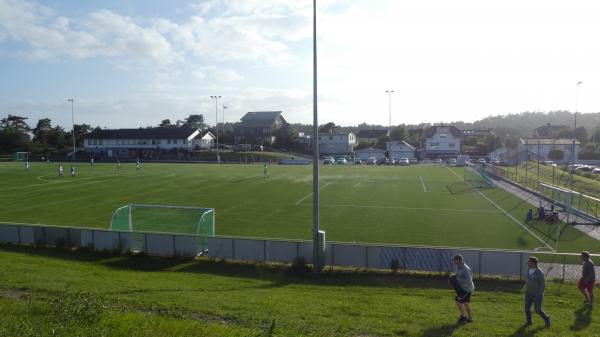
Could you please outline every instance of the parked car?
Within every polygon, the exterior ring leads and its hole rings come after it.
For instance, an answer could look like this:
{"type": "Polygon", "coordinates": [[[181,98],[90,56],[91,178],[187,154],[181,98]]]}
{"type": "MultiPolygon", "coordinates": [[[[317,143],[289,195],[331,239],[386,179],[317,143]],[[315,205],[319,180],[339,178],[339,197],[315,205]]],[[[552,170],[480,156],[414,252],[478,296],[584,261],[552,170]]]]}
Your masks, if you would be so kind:
{"type": "Polygon", "coordinates": [[[326,157],[323,162],[323,164],[327,165],[331,165],[335,164],[335,159],[332,157],[326,157]]]}
{"type": "Polygon", "coordinates": [[[363,164],[362,163],[361,159],[357,158],[354,159],[354,164],[359,165],[363,164]]]}
{"type": "Polygon", "coordinates": [[[495,159],[491,161],[491,164],[494,165],[500,165],[500,161],[497,159],[495,159]]]}
{"type": "Polygon", "coordinates": [[[594,168],[592,171],[593,174],[600,174],[600,168],[594,168]]]}
{"type": "Polygon", "coordinates": [[[388,161],[387,158],[381,158],[377,160],[377,165],[386,165],[388,161]]]}
{"type": "Polygon", "coordinates": [[[457,166],[457,160],[454,158],[450,158],[447,160],[447,164],[450,166],[457,166]]]}
{"type": "Polygon", "coordinates": [[[414,158],[412,158],[409,160],[410,164],[418,164],[418,159],[414,158]]]}
{"type": "Polygon", "coordinates": [[[438,164],[442,163],[442,160],[438,158],[439,159],[435,159],[434,158],[433,163],[438,164]]]}
{"type": "Polygon", "coordinates": [[[410,162],[408,158],[400,158],[399,160],[398,158],[397,165],[405,166],[409,166],[410,164],[410,162]]]}
{"type": "Polygon", "coordinates": [[[486,159],[484,158],[480,158],[476,161],[481,164],[486,164],[486,159]]]}
{"type": "Polygon", "coordinates": [[[375,157],[371,157],[367,159],[366,164],[369,165],[376,165],[377,163],[377,159],[375,157]]]}
{"type": "Polygon", "coordinates": [[[335,160],[335,164],[340,165],[346,165],[347,163],[347,161],[345,157],[340,157],[335,160]]]}
{"type": "Polygon", "coordinates": [[[586,165],[583,165],[575,168],[576,171],[589,172],[593,171],[594,167],[586,165]]]}

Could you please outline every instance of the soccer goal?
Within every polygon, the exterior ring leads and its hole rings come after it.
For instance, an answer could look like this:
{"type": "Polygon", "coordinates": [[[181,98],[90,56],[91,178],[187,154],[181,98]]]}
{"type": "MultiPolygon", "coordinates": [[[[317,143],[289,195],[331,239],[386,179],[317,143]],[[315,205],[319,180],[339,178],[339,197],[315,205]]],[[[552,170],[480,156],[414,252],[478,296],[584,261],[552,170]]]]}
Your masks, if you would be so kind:
{"type": "Polygon", "coordinates": [[[472,187],[481,188],[492,188],[496,186],[490,177],[488,173],[482,165],[475,165],[468,163],[463,167],[464,171],[464,176],[463,178],[466,183],[472,187]]]}
{"type": "Polygon", "coordinates": [[[110,229],[115,231],[146,232],[177,234],[197,235],[203,237],[211,237],[215,235],[215,224],[214,209],[210,208],[202,208],[183,206],[151,205],[139,204],[129,204],[116,209],[111,218],[110,229]]]}

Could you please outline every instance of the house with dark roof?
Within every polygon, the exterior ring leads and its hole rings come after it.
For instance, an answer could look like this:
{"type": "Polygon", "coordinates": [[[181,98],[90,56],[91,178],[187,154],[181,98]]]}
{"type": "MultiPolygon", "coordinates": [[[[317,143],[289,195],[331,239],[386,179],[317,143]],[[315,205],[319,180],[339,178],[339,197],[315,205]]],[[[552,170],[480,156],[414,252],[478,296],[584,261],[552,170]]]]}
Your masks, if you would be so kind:
{"type": "Polygon", "coordinates": [[[356,138],[360,141],[362,140],[365,141],[377,141],[380,137],[384,136],[388,136],[388,130],[384,129],[380,129],[382,130],[360,130],[356,138]]]}
{"type": "Polygon", "coordinates": [[[199,129],[189,128],[160,128],[123,129],[96,129],[84,136],[84,147],[85,151],[99,157],[118,158],[151,158],[161,151],[178,150],[192,150],[194,146],[194,141],[201,133],[199,129]]]}
{"type": "Polygon", "coordinates": [[[453,126],[441,125],[439,126],[432,126],[425,131],[425,148],[423,152],[425,156],[430,158],[449,155],[457,155],[460,153],[461,145],[461,140],[463,133],[457,128],[453,126]]]}
{"type": "Polygon", "coordinates": [[[236,133],[240,135],[248,138],[250,142],[271,146],[275,141],[278,133],[284,130],[288,124],[282,115],[282,111],[258,111],[256,112],[249,112],[241,118],[241,122],[238,126],[236,133]]]}

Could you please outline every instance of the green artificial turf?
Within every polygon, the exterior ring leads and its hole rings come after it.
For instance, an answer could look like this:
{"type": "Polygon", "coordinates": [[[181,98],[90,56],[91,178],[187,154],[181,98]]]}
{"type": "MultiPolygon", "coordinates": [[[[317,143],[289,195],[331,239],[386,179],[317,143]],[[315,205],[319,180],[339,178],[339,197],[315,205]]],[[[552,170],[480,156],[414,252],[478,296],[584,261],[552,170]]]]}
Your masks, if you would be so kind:
{"type": "MultiPolygon", "coordinates": [[[[57,165],[34,162],[27,173],[22,163],[0,163],[0,221],[65,226],[108,228],[112,214],[117,208],[130,203],[204,207],[216,209],[216,234],[221,235],[299,239],[310,239],[312,227],[312,167],[270,165],[265,179],[262,165],[170,164],[142,164],[140,174],[136,173],[135,164],[123,164],[119,171],[114,164],[78,164],[78,178],[56,177],[57,165]]],[[[555,247],[557,225],[536,222],[527,225],[530,233],[515,222],[523,222],[527,211],[531,206],[501,189],[472,189],[462,181],[463,169],[433,165],[402,166],[325,166],[320,168],[320,222],[330,241],[515,249],[533,249],[547,245],[555,247]]],[[[559,251],[577,252],[583,249],[598,251],[598,242],[563,223],[559,251]]]]}
{"type": "Polygon", "coordinates": [[[320,276],[292,271],[286,267],[222,263],[205,260],[183,260],[130,256],[99,255],[78,251],[8,246],[0,246],[0,336],[313,336],[555,336],[597,336],[600,326],[594,312],[585,309],[575,283],[548,282],[543,308],[552,316],[552,327],[546,330],[541,319],[534,314],[534,326],[524,327],[523,298],[523,282],[475,279],[475,292],[472,298],[474,323],[456,325],[458,314],[454,302],[454,294],[445,275],[396,275],[380,272],[326,271],[320,276]]]}

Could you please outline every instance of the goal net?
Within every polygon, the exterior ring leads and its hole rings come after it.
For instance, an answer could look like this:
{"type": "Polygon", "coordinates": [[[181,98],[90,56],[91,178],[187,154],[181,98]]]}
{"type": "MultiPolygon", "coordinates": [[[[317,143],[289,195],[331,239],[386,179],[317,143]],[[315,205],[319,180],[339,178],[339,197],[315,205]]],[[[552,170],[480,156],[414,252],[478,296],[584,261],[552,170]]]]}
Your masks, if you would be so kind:
{"type": "Polygon", "coordinates": [[[481,188],[491,188],[495,187],[495,185],[488,173],[482,165],[474,165],[467,162],[464,167],[464,176],[463,178],[466,183],[472,187],[481,188]]]}
{"type": "Polygon", "coordinates": [[[600,199],[595,198],[576,191],[540,182],[539,184],[540,188],[539,192],[544,196],[552,201],[553,204],[565,209],[575,215],[583,219],[597,224],[600,220],[600,199]]]}
{"type": "Polygon", "coordinates": [[[135,204],[130,204],[121,207],[115,210],[111,218],[110,229],[115,231],[146,232],[195,235],[206,237],[215,236],[215,224],[214,209],[210,208],[202,208],[182,206],[153,205],[135,204]]]}

